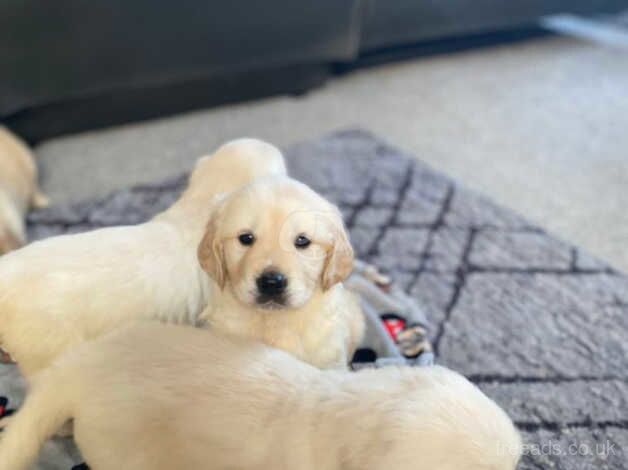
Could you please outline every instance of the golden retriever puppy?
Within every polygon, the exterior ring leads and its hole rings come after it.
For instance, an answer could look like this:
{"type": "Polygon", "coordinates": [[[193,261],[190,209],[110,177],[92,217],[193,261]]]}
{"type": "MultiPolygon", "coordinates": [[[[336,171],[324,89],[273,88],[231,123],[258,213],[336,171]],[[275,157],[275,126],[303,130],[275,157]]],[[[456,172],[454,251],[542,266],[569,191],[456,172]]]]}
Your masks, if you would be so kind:
{"type": "Polygon", "coordinates": [[[514,470],[521,451],[520,437],[506,414],[477,388],[460,375],[441,367],[393,367],[352,372],[333,370],[321,371],[280,350],[257,343],[187,327],[147,322],[114,332],[69,353],[37,377],[32,390],[2,436],[0,444],[0,469],[23,470],[37,455],[41,444],[69,419],[74,419],[75,439],[88,465],[94,470],[173,470],[336,470],[349,469],[372,470],[514,470]]]}
{"type": "Polygon", "coordinates": [[[199,248],[199,262],[215,281],[219,291],[213,292],[207,308],[200,316],[212,329],[260,341],[287,351],[319,368],[346,367],[363,334],[363,315],[353,295],[343,288],[342,282],[351,272],[353,265],[353,252],[338,209],[305,185],[284,176],[260,179],[230,194],[217,206],[199,248]]]}
{"type": "Polygon", "coordinates": [[[18,248],[26,243],[24,216],[31,207],[42,207],[47,205],[47,198],[38,190],[37,177],[37,169],[32,153],[26,145],[7,129],[0,126],[0,255],[18,248]]]}
{"type": "Polygon", "coordinates": [[[210,279],[199,266],[196,254],[215,198],[219,194],[233,190],[261,176],[286,173],[283,157],[275,147],[255,139],[240,139],[224,145],[211,156],[200,159],[192,173],[188,187],[177,202],[167,210],[142,225],[105,228],[85,233],[55,237],[34,243],[0,258],[0,336],[2,349],[11,355],[27,377],[50,364],[56,356],[71,346],[96,337],[128,322],[146,317],[175,322],[195,323],[198,315],[207,303],[210,279]]]}

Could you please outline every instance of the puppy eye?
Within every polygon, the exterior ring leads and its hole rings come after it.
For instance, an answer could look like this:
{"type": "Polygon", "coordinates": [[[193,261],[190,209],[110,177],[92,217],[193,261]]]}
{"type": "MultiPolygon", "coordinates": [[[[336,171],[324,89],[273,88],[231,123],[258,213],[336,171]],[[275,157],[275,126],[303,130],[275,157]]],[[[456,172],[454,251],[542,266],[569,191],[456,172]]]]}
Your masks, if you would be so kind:
{"type": "Polygon", "coordinates": [[[255,240],[255,238],[253,234],[249,232],[245,232],[247,233],[243,233],[238,236],[238,239],[241,244],[245,246],[249,246],[253,244],[255,240]]]}
{"type": "Polygon", "coordinates": [[[303,249],[307,248],[310,244],[311,242],[307,237],[303,235],[299,235],[295,240],[294,244],[296,248],[303,249]]]}

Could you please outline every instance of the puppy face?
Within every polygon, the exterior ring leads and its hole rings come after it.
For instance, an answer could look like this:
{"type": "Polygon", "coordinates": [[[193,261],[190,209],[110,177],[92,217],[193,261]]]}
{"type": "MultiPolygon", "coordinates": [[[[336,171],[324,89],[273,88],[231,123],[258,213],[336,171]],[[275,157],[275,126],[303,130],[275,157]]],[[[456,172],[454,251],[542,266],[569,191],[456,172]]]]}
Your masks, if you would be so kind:
{"type": "Polygon", "coordinates": [[[271,178],[259,181],[233,193],[220,203],[211,219],[204,237],[199,247],[199,259],[203,268],[217,283],[221,288],[228,288],[239,301],[254,308],[267,309],[298,308],[306,304],[317,289],[325,290],[344,279],[350,274],[353,264],[353,253],[338,210],[306,186],[288,178],[271,178]]]}

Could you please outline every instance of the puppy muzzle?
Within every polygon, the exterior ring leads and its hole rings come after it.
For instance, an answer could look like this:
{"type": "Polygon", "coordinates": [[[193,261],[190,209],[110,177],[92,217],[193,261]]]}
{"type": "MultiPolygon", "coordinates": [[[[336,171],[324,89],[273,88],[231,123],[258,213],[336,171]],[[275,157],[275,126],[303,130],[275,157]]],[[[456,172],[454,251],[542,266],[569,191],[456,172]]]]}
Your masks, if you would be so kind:
{"type": "Polygon", "coordinates": [[[256,280],[257,290],[258,294],[256,298],[256,303],[263,308],[273,309],[285,306],[286,302],[286,291],[288,284],[288,280],[283,273],[274,270],[270,270],[262,273],[256,280]]]}

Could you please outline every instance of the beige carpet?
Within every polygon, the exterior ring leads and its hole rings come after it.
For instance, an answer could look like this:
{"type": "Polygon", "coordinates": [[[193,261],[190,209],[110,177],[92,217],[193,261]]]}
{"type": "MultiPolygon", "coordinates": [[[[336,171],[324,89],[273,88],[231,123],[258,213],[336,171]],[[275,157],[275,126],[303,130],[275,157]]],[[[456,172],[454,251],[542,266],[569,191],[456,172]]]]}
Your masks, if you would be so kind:
{"type": "Polygon", "coordinates": [[[113,189],[168,177],[190,166],[194,159],[227,139],[245,135],[258,136],[283,145],[315,137],[338,128],[360,126],[374,132],[475,189],[516,210],[559,235],[608,260],[613,265],[628,270],[628,110],[628,53],[566,38],[551,38],[459,54],[432,57],[363,71],[332,81],[324,88],[299,98],[283,97],[187,114],[161,120],[47,141],[37,149],[43,169],[43,185],[55,201],[66,202],[104,194],[113,189]]]}

